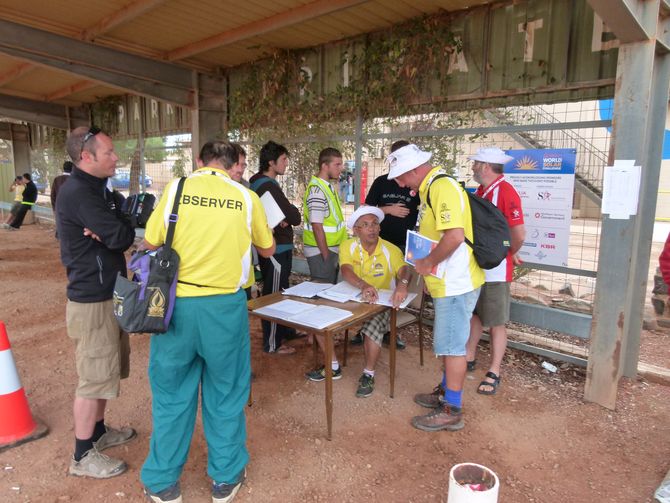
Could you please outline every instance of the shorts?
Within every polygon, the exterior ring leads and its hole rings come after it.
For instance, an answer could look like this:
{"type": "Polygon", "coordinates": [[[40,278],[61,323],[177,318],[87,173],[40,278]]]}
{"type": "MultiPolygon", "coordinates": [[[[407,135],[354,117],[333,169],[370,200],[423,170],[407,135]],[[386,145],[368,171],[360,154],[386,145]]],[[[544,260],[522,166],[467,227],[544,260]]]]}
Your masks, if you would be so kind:
{"type": "Polygon", "coordinates": [[[381,348],[384,334],[390,331],[390,318],[391,314],[390,310],[385,310],[385,311],[373,317],[364,323],[360,331],[360,333],[371,340],[381,348]]]}
{"type": "Polygon", "coordinates": [[[510,282],[487,282],[481,288],[481,292],[474,311],[481,321],[483,327],[491,327],[502,326],[509,321],[510,313],[510,302],[511,298],[510,291],[510,282]]]}
{"type": "Polygon", "coordinates": [[[66,320],[68,335],[75,343],[76,368],[79,380],[75,396],[90,399],[111,399],[119,396],[120,379],[128,377],[130,349],[128,334],[120,329],[113,313],[112,299],[101,302],[89,303],[67,302],[66,311],[66,320]]]}
{"type": "Polygon", "coordinates": [[[433,299],[435,314],[433,334],[433,341],[434,351],[437,356],[464,356],[466,352],[466,344],[469,338],[470,330],[470,320],[481,289],[477,289],[463,294],[438,298],[433,299]]]}
{"type": "Polygon", "coordinates": [[[15,216],[19,213],[18,212],[22,205],[22,202],[20,201],[15,201],[11,207],[10,211],[10,215],[15,216]]]}

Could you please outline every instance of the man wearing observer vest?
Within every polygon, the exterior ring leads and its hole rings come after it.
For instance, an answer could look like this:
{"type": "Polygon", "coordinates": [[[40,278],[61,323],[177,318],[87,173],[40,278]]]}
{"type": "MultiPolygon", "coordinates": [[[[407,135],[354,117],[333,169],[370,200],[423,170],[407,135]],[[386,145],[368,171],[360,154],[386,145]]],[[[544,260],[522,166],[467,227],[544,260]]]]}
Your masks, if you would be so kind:
{"type": "Polygon", "coordinates": [[[112,299],[115,281],[118,274],[125,276],[127,272],[124,252],[134,243],[135,233],[130,221],[120,213],[124,197],[107,189],[107,180],[114,175],[118,159],[111,138],[96,128],[79,127],[72,131],[66,141],[67,152],[75,164],[68,182],[61,187],[58,197],[56,224],[60,239],[61,259],[66,269],[68,281],[66,314],[67,334],[74,341],[78,384],[73,405],[75,449],[69,468],[69,474],[97,478],[109,478],[125,472],[127,468],[126,462],[101,453],[104,449],[125,443],[137,435],[133,428],[116,429],[106,426],[104,418],[107,400],[119,397],[120,379],[128,378],[130,346],[127,333],[121,331],[114,316],[112,299]]]}
{"type": "Polygon", "coordinates": [[[493,203],[504,215],[510,228],[511,244],[506,258],[496,267],[485,271],[486,281],[482,288],[471,322],[470,336],[467,347],[468,370],[474,370],[477,345],[481,337],[483,326],[489,327],[491,339],[491,363],[488,371],[476,390],[479,394],[492,395],[496,393],[500,380],[500,370],[507,343],[507,334],[505,324],[509,320],[510,308],[510,287],[513,276],[514,266],[520,264],[517,254],[525,239],[525,228],[520,196],[515,189],[503,176],[503,165],[514,159],[498,148],[481,148],[475,155],[468,158],[474,162],[472,169],[474,180],[480,184],[475,194],[493,203]]]}
{"type": "Polygon", "coordinates": [[[304,231],[303,235],[304,251],[308,264],[312,281],[328,283],[336,283],[339,269],[338,262],[339,245],[347,238],[347,234],[340,202],[337,193],[330,184],[330,180],[338,180],[343,168],[342,154],[336,148],[326,148],[319,153],[319,171],[316,176],[312,177],[306,189],[303,201],[304,231]]]}
{"type": "MultiPolygon", "coordinates": [[[[301,216],[299,210],[287,199],[277,181],[277,176],[285,174],[289,161],[287,148],[270,140],[261,148],[259,156],[259,172],[250,179],[250,188],[256,192],[260,197],[267,193],[273,198],[285,216],[284,220],[279,223],[273,230],[276,243],[276,250],[273,258],[279,266],[279,271],[270,259],[259,257],[259,264],[263,279],[263,287],[262,294],[266,295],[289,287],[289,278],[292,267],[293,243],[293,226],[301,224],[301,216]]],[[[295,354],[296,349],[290,346],[282,344],[287,336],[295,335],[295,330],[286,326],[262,320],[263,334],[263,351],[283,355],[295,354]]]]}
{"type": "MultiPolygon", "coordinates": [[[[231,178],[240,167],[240,147],[228,142],[218,141],[205,144],[200,153],[200,168],[186,179],[179,207],[173,245],[180,258],[175,305],[168,332],[151,336],[149,376],[152,393],[152,413],[153,427],[148,456],[141,470],[141,479],[148,497],[155,502],[181,502],[180,476],[188,455],[200,397],[208,460],[207,472],[212,481],[212,502],[231,502],[244,480],[249,457],[246,447],[246,431],[244,409],[250,390],[250,342],[246,297],[243,288],[251,271],[251,245],[255,246],[261,256],[270,257],[276,249],[259,197],[231,178]]],[[[146,227],[144,247],[154,250],[164,243],[178,180],[173,180],[166,188],[146,227]]]]}
{"type": "Polygon", "coordinates": [[[438,243],[428,256],[415,262],[416,272],[424,276],[426,286],[434,301],[435,315],[433,333],[434,353],[443,360],[443,373],[441,382],[432,393],[415,394],[414,401],[423,407],[433,409],[428,414],[414,417],[412,421],[413,426],[424,431],[457,430],[463,428],[462,393],[466,370],[466,345],[469,334],[471,316],[484,280],[484,273],[475,260],[472,248],[466,244],[465,239],[473,240],[472,216],[467,195],[457,181],[447,175],[446,171],[429,163],[432,154],[421,150],[412,143],[389,155],[387,161],[390,166],[388,178],[395,179],[401,187],[408,187],[419,192],[420,206],[418,221],[419,234],[438,243]],[[434,268],[444,262],[444,271],[439,278],[434,268]]]}

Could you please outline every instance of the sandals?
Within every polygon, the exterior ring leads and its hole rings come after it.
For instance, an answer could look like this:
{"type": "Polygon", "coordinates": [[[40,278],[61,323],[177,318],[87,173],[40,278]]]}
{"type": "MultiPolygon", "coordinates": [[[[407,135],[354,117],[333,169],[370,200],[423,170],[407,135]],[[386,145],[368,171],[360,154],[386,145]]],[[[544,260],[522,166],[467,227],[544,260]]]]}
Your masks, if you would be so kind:
{"type": "Polygon", "coordinates": [[[495,395],[498,387],[500,383],[500,377],[494,373],[490,371],[486,373],[485,377],[493,380],[493,382],[482,380],[478,386],[477,391],[478,394],[487,395],[495,395]],[[487,386],[493,389],[483,389],[487,386]]]}

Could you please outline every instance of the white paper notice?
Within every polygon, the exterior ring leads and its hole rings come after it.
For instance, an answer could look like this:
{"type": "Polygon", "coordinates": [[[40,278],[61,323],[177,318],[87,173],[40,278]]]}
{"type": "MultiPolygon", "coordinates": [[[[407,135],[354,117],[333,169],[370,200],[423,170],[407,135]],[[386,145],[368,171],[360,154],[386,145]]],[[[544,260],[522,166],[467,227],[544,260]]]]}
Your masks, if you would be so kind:
{"type": "Polygon", "coordinates": [[[270,192],[265,192],[260,198],[262,204],[264,208],[270,229],[274,229],[281,221],[285,219],[285,215],[282,211],[270,192]]]}
{"type": "Polygon", "coordinates": [[[637,215],[639,193],[641,174],[641,167],[634,165],[635,161],[631,160],[616,160],[613,166],[605,167],[603,186],[602,209],[602,214],[609,214],[609,219],[628,219],[633,215],[637,215]]]}
{"type": "Polygon", "coordinates": [[[305,281],[294,286],[284,290],[282,293],[285,295],[289,295],[306,298],[311,298],[317,295],[317,293],[321,291],[332,287],[334,284],[322,283],[318,283],[305,281]]]}

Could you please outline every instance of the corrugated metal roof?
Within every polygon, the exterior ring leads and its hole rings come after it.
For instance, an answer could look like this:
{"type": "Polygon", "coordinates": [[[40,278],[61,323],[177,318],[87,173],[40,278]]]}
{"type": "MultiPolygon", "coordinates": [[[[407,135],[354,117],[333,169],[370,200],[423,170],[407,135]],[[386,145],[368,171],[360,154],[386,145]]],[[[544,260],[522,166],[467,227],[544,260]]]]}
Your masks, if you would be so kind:
{"type": "MultiPolygon", "coordinates": [[[[151,2],[148,10],[100,34],[94,39],[95,43],[162,60],[165,53],[231,30],[313,3],[313,0],[168,0],[163,2],[151,2]]],[[[249,37],[225,46],[209,49],[182,59],[179,64],[193,64],[214,70],[217,66],[235,66],[264,56],[276,49],[303,48],[382,29],[420,15],[433,13],[439,10],[457,10],[487,3],[487,0],[370,0],[350,7],[259,35],[249,37]]],[[[138,2],[128,0],[0,0],[0,18],[73,38],[80,38],[85,30],[96,26],[102,20],[138,2]]],[[[63,86],[75,84],[81,77],[68,78],[55,71],[41,69],[32,77],[20,77],[0,86],[0,90],[46,96],[63,86]]],[[[119,92],[106,86],[101,86],[96,95],[89,91],[76,93],[69,97],[87,101],[97,99],[98,95],[119,92]]],[[[20,61],[0,54],[0,83],[3,75],[15,70],[20,61]]],[[[146,5],[149,0],[138,0],[146,5]]]]}

